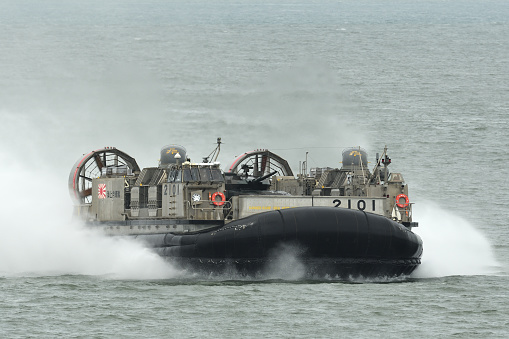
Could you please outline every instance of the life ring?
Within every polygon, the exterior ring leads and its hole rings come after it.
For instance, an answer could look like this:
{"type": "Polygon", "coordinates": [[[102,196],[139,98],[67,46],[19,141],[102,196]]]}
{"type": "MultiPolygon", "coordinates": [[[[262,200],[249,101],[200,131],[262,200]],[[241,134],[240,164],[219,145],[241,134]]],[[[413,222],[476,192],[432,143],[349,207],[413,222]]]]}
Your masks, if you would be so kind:
{"type": "Polygon", "coordinates": [[[215,192],[211,197],[212,203],[216,206],[222,206],[225,202],[225,195],[223,193],[219,192],[215,192]],[[220,196],[221,200],[220,201],[216,201],[215,197],[220,196]]]}
{"type": "Polygon", "coordinates": [[[409,199],[407,195],[403,194],[399,194],[396,198],[396,205],[400,208],[404,208],[408,207],[409,203],[409,199]],[[405,199],[405,202],[403,203],[400,202],[401,197],[402,198],[405,199]]]}

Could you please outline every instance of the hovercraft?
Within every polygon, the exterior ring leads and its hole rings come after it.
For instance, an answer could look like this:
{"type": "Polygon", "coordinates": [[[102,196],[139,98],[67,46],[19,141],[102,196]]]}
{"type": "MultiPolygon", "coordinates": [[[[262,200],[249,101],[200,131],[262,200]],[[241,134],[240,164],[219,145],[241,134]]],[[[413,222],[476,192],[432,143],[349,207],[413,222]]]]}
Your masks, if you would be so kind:
{"type": "Polygon", "coordinates": [[[286,160],[266,149],[243,153],[223,172],[217,160],[221,144],[219,137],[216,149],[200,163],[191,162],[184,147],[179,145],[168,145],[162,148],[158,166],[140,169],[134,158],[115,148],[98,149],[82,156],[73,167],[69,179],[70,192],[74,202],[74,215],[93,228],[100,228],[105,234],[113,236],[129,236],[144,242],[162,256],[184,268],[206,273],[221,273],[232,268],[244,275],[261,275],[276,258],[276,253],[290,246],[297,249],[297,259],[304,264],[307,276],[352,277],[395,277],[409,274],[418,267],[422,253],[422,240],[411,230],[418,225],[412,219],[412,204],[408,197],[408,188],[400,173],[391,173],[388,168],[391,163],[386,147],[380,157],[377,153],[375,169],[369,171],[366,151],[359,147],[343,150],[341,168],[311,168],[308,173],[304,162],[299,174],[294,175],[286,160]]]}

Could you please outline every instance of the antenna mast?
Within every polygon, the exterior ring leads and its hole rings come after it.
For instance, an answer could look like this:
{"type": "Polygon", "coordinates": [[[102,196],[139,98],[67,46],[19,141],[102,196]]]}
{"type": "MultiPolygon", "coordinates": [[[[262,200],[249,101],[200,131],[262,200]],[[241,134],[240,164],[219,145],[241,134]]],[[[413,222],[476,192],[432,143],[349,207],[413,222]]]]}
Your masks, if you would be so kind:
{"type": "Polygon", "coordinates": [[[207,157],[203,158],[203,162],[206,163],[216,162],[220,152],[220,145],[222,144],[221,137],[218,137],[217,140],[217,145],[216,147],[207,157]],[[210,158],[212,157],[213,161],[209,161],[209,157],[210,158]]]}

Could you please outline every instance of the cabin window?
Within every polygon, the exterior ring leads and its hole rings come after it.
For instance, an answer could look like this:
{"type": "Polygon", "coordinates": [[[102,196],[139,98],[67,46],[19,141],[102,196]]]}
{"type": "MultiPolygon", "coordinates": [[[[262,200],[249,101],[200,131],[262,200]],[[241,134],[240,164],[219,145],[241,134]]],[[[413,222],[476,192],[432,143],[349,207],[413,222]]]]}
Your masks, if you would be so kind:
{"type": "Polygon", "coordinates": [[[181,182],[181,173],[180,169],[174,169],[176,168],[169,170],[167,182],[181,182]]]}
{"type": "Polygon", "coordinates": [[[175,180],[176,175],[177,173],[176,169],[171,169],[168,174],[168,177],[167,182],[174,182],[175,180]]]}
{"type": "Polygon", "coordinates": [[[190,169],[192,170],[191,171],[192,181],[200,181],[200,176],[199,169],[195,167],[194,167],[190,169]]]}
{"type": "Polygon", "coordinates": [[[176,172],[174,182],[181,182],[182,180],[182,174],[180,169],[176,170],[176,172]]]}
{"type": "Polygon", "coordinates": [[[220,169],[216,168],[213,168],[212,170],[211,168],[212,180],[213,181],[223,182],[224,180],[223,176],[220,169]]]}
{"type": "Polygon", "coordinates": [[[183,176],[182,180],[185,182],[193,181],[192,179],[191,170],[190,168],[186,168],[184,169],[183,170],[183,176]]]}
{"type": "Polygon", "coordinates": [[[201,181],[212,181],[212,176],[209,167],[202,167],[204,168],[200,168],[199,170],[201,178],[201,181]]]}

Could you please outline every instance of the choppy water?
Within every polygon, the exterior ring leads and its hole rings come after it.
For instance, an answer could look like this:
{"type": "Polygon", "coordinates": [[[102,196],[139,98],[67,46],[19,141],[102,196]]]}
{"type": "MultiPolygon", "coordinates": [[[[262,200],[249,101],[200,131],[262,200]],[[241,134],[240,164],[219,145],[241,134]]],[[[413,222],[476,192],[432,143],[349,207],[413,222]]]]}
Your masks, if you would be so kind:
{"type": "Polygon", "coordinates": [[[506,338],[509,334],[508,260],[509,140],[509,4],[505,1],[287,1],[270,3],[250,1],[45,1],[0,1],[0,151],[2,186],[0,204],[0,336],[12,338],[88,337],[382,337],[411,337],[506,338]],[[424,246],[423,264],[411,277],[395,280],[339,282],[333,279],[302,280],[298,263],[291,256],[282,261],[276,275],[248,281],[234,274],[210,278],[177,270],[138,244],[105,238],[71,222],[66,180],[71,167],[81,154],[98,147],[115,146],[134,156],[143,167],[156,165],[160,147],[169,143],[184,144],[193,160],[209,154],[218,135],[225,141],[220,159],[226,164],[233,156],[255,148],[269,148],[286,158],[296,170],[308,150],[311,166],[339,166],[342,148],[354,145],[366,147],[372,158],[387,145],[393,161],[392,170],[405,174],[424,246]]]}

